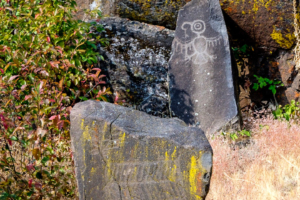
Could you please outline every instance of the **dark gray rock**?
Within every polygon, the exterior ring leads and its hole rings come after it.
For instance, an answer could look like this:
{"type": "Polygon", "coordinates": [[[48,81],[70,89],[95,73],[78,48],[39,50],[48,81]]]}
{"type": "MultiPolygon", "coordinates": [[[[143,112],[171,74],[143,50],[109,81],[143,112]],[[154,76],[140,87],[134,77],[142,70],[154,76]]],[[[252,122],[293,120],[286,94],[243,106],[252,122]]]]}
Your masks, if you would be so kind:
{"type": "Polygon", "coordinates": [[[208,190],[212,166],[212,150],[202,130],[198,128],[186,126],[184,122],[176,118],[170,119],[164,119],[152,116],[145,113],[105,102],[87,101],[75,105],[71,112],[71,135],[73,152],[80,199],[93,199],[114,200],[123,199],[134,200],[141,199],[146,200],[155,199],[160,200],[164,199],[169,200],[193,200],[205,198],[208,190]]]}
{"type": "Polygon", "coordinates": [[[134,107],[134,108],[156,116],[165,117],[169,117],[168,89],[167,80],[168,61],[170,56],[170,52],[172,41],[174,37],[174,32],[161,27],[119,18],[105,18],[99,22],[104,25],[105,31],[104,36],[109,39],[110,45],[106,48],[100,47],[101,54],[105,57],[105,61],[101,62],[100,67],[107,76],[107,83],[112,89],[120,95],[120,99],[125,101],[123,105],[129,107],[134,107]]]}
{"type": "Polygon", "coordinates": [[[233,121],[237,121],[238,110],[235,98],[232,74],[230,50],[227,32],[221,9],[218,0],[193,0],[184,6],[179,12],[175,34],[175,38],[173,42],[172,53],[169,63],[170,92],[171,108],[175,115],[189,124],[196,125],[200,123],[200,127],[208,134],[213,133],[233,121]]]}

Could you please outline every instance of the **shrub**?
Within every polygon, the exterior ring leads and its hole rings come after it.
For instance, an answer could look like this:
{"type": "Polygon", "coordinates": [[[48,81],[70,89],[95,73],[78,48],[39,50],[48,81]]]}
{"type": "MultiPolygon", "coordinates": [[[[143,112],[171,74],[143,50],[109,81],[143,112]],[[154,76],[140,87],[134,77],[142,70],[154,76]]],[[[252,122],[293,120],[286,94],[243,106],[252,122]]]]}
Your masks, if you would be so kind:
{"type": "MultiPolygon", "coordinates": [[[[100,85],[104,76],[100,74],[100,69],[92,67],[101,58],[96,51],[96,42],[92,38],[96,38],[103,46],[107,41],[93,34],[91,24],[85,23],[72,19],[72,14],[75,10],[76,2],[71,0],[2,0],[0,4],[0,126],[0,146],[1,150],[0,167],[0,199],[61,199],[69,198],[74,199],[76,195],[76,187],[71,156],[69,126],[70,126],[69,115],[71,108],[76,102],[90,98],[107,101],[111,92],[100,85]]],[[[103,29],[99,25],[94,28],[100,33],[103,29]]]]}

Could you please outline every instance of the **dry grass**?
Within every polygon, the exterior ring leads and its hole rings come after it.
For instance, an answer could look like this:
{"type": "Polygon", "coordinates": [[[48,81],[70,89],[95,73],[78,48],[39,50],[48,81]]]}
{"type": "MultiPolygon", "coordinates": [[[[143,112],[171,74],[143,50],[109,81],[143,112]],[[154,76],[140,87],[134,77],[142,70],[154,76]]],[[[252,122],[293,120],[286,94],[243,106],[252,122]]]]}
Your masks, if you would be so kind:
{"type": "Polygon", "coordinates": [[[284,200],[300,199],[300,180],[299,176],[300,170],[300,128],[299,121],[286,121],[274,120],[271,115],[262,119],[254,120],[251,125],[251,129],[253,136],[250,144],[242,148],[232,148],[228,141],[222,137],[218,137],[214,139],[209,139],[214,151],[213,162],[213,172],[211,182],[210,191],[206,199],[209,200],[265,200],[284,200]]]}

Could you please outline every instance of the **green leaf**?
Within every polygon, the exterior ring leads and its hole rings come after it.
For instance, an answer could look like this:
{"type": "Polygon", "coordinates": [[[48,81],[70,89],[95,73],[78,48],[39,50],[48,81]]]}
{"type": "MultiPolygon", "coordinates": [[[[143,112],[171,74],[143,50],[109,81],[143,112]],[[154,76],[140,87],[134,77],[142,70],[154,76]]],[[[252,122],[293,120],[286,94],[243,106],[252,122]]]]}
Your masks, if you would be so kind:
{"type": "Polygon", "coordinates": [[[239,49],[244,53],[246,53],[248,46],[249,45],[244,44],[246,45],[244,45],[239,49]]]}
{"type": "Polygon", "coordinates": [[[14,141],[18,141],[18,138],[16,136],[12,136],[10,139],[14,141]]]}
{"type": "Polygon", "coordinates": [[[63,48],[65,47],[65,42],[62,40],[58,42],[57,45],[63,48]]]}
{"type": "Polygon", "coordinates": [[[47,156],[43,158],[41,162],[42,162],[43,165],[47,164],[45,163],[47,162],[51,159],[47,156]]]}
{"type": "Polygon", "coordinates": [[[83,96],[84,97],[79,97],[80,100],[84,101],[88,100],[88,98],[83,96]]]}
{"type": "Polygon", "coordinates": [[[276,94],[276,86],[275,85],[271,85],[271,87],[270,85],[268,89],[271,90],[274,95],[276,94]]]}
{"type": "Polygon", "coordinates": [[[0,197],[0,200],[6,200],[10,197],[9,193],[3,192],[0,197]]]}
{"type": "Polygon", "coordinates": [[[45,148],[53,155],[54,154],[54,150],[50,147],[45,148]]]}
{"type": "Polygon", "coordinates": [[[33,195],[34,193],[35,192],[31,191],[27,193],[28,198],[29,197],[33,195]]]}
{"type": "Polygon", "coordinates": [[[256,92],[259,88],[259,85],[256,83],[253,84],[253,88],[256,92]]]}
{"type": "Polygon", "coordinates": [[[234,141],[239,138],[238,137],[236,134],[236,133],[231,133],[230,136],[230,138],[234,141]]]}

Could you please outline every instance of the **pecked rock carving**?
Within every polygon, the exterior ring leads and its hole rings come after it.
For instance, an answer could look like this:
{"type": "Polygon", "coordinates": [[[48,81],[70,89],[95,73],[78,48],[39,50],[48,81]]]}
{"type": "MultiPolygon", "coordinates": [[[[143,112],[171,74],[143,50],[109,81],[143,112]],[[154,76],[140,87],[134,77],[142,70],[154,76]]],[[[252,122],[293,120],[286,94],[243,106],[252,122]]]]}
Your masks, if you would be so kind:
{"type": "Polygon", "coordinates": [[[206,25],[205,21],[201,20],[196,20],[192,22],[185,22],[181,25],[181,29],[184,30],[183,40],[177,37],[174,40],[173,46],[175,53],[182,54],[183,54],[184,58],[187,62],[191,60],[193,64],[198,64],[200,65],[205,64],[209,61],[213,61],[217,58],[216,56],[211,54],[208,50],[208,48],[218,46],[216,45],[221,45],[222,39],[220,35],[210,38],[205,37],[203,34],[206,30],[206,25]],[[188,33],[189,31],[196,35],[195,36],[191,38],[188,33]],[[186,39],[190,37],[191,39],[186,39]]]}
{"type": "Polygon", "coordinates": [[[76,174],[80,196],[80,200],[86,199],[121,200],[136,200],[140,199],[147,200],[193,200],[204,199],[208,191],[212,165],[212,150],[202,130],[198,128],[187,127],[184,122],[176,118],[170,119],[164,119],[152,116],[142,112],[104,102],[90,101],[80,103],[76,104],[71,113],[71,135],[76,174]]]}
{"type": "Polygon", "coordinates": [[[198,125],[208,134],[213,133],[226,125],[237,121],[238,110],[236,102],[232,74],[230,50],[227,32],[221,9],[218,0],[193,0],[188,3],[179,11],[176,30],[172,48],[172,55],[169,62],[169,88],[171,105],[170,107],[173,113],[188,124],[194,125],[198,125]]]}

